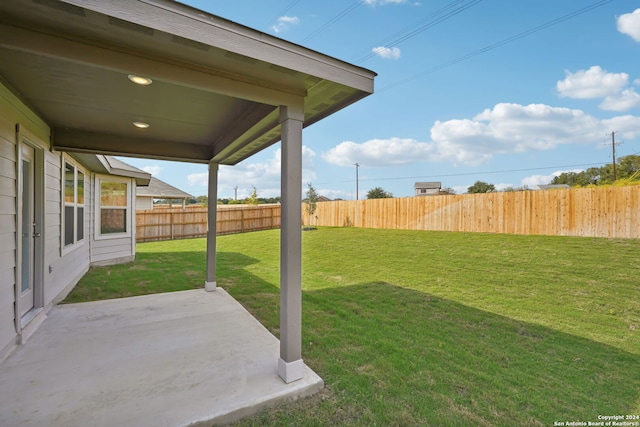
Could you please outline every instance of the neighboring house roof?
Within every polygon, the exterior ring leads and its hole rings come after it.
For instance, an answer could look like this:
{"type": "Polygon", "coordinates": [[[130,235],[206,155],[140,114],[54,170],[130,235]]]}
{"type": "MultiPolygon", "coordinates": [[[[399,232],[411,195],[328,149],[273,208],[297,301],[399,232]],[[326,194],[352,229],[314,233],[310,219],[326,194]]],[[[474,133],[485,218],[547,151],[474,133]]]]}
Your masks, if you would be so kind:
{"type": "Polygon", "coordinates": [[[374,72],[345,62],[172,0],[116,1],[72,0],[2,0],[0,4],[0,74],[53,129],[52,150],[91,153],[233,165],[281,140],[281,116],[302,121],[305,128],[373,93],[374,72]],[[142,87],[129,81],[134,75],[151,79],[151,84],[142,87]],[[149,124],[147,129],[134,128],[133,122],[149,124]]]}
{"type": "Polygon", "coordinates": [[[568,189],[572,188],[568,185],[566,184],[556,184],[554,185],[539,185],[536,187],[540,190],[559,189],[568,189]]]}
{"type": "Polygon", "coordinates": [[[136,193],[137,196],[157,198],[168,199],[186,199],[193,198],[193,196],[157,178],[152,176],[148,185],[146,186],[137,186],[136,193]]]}
{"type": "Polygon", "coordinates": [[[325,196],[320,196],[317,198],[317,202],[323,202],[330,201],[332,200],[325,196]]]}
{"type": "Polygon", "coordinates": [[[441,182],[417,182],[413,185],[415,189],[421,188],[420,189],[426,188],[427,189],[440,189],[441,187],[441,182]]]}
{"type": "Polygon", "coordinates": [[[136,180],[136,185],[148,185],[151,178],[151,174],[128,164],[116,158],[111,156],[82,153],[72,153],[72,156],[81,163],[94,172],[133,178],[136,180]]]}

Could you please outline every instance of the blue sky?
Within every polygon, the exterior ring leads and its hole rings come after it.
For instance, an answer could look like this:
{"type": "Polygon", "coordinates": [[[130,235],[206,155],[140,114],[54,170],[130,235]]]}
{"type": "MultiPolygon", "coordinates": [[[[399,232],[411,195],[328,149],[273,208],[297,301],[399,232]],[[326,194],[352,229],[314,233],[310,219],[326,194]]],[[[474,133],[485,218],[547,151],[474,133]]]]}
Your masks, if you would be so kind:
{"type": "MultiPolygon", "coordinates": [[[[616,130],[616,156],[640,154],[640,1],[618,0],[518,0],[322,0],[236,0],[232,1],[184,0],[191,6],[377,72],[374,94],[303,131],[303,183],[311,182],[319,193],[330,198],[356,199],[355,163],[359,164],[359,197],[364,199],[369,188],[380,187],[398,197],[412,196],[415,181],[437,181],[461,194],[477,180],[493,183],[498,189],[545,184],[562,171],[576,171],[612,162],[611,132],[616,130]]],[[[221,166],[219,178],[219,198],[233,197],[237,185],[239,198],[247,196],[255,186],[260,197],[274,197],[280,193],[280,143],[232,167],[221,166]]],[[[129,158],[124,160],[193,195],[206,195],[207,166],[129,158]]]]}

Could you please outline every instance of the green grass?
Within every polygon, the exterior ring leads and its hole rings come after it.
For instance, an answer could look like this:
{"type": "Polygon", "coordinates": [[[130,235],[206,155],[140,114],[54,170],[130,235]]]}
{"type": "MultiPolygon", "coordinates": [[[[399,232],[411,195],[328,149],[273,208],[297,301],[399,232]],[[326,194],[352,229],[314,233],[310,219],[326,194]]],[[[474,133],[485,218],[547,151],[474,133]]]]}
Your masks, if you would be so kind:
{"type": "MultiPolygon", "coordinates": [[[[640,414],[640,240],[631,240],[328,228],[303,233],[303,358],[325,381],[326,389],[314,397],[273,408],[237,423],[241,426],[276,425],[314,425],[551,426],[556,421],[597,421],[597,415],[640,414]]],[[[131,264],[91,269],[65,302],[72,302],[201,287],[204,281],[204,239],[139,244],[137,260],[131,264]]],[[[228,291],[277,336],[279,320],[279,230],[218,237],[218,284],[228,291]]]]}

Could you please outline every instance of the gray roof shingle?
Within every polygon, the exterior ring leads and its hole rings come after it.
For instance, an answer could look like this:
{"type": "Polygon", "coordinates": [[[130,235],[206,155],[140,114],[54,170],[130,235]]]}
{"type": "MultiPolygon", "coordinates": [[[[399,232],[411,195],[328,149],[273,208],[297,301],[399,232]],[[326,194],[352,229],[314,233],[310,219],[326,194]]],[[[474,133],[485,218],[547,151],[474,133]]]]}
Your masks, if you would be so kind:
{"type": "Polygon", "coordinates": [[[173,199],[181,199],[194,198],[191,194],[185,192],[159,179],[152,176],[148,186],[137,186],[136,195],[156,198],[173,199]]]}

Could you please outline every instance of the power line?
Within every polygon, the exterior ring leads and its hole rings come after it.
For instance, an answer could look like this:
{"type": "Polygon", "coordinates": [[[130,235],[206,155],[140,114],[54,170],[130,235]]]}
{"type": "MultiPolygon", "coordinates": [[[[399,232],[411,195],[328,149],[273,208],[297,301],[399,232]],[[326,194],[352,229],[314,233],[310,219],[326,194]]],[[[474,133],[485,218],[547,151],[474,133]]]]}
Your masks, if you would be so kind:
{"type": "Polygon", "coordinates": [[[299,3],[300,0],[293,0],[274,18],[271,20],[271,24],[268,26],[272,26],[277,23],[279,18],[283,16],[298,3],[299,3]]]}
{"type": "MultiPolygon", "coordinates": [[[[599,163],[592,163],[582,164],[564,165],[530,168],[516,169],[504,170],[488,171],[472,172],[449,174],[426,175],[420,176],[391,177],[381,178],[360,178],[359,181],[388,181],[399,180],[418,179],[433,178],[446,177],[467,176],[493,174],[519,172],[542,170],[557,169],[577,167],[598,166],[606,164],[606,162],[599,163]]],[[[331,184],[331,182],[320,182],[321,185],[331,184]]],[[[353,182],[353,180],[344,180],[336,182],[353,182]]]]}
{"type": "Polygon", "coordinates": [[[612,131],[611,134],[612,157],[613,175],[613,181],[615,182],[617,178],[616,161],[616,154],[615,147],[618,145],[622,144],[622,141],[615,142],[615,133],[617,133],[617,131],[612,131]]]}
{"type": "Polygon", "coordinates": [[[614,0],[601,0],[592,4],[532,28],[506,38],[500,41],[471,52],[415,75],[398,81],[382,88],[378,92],[382,92],[398,86],[415,80],[426,75],[430,74],[474,57],[480,55],[518,40],[529,35],[533,34],[570,19],[612,2],[614,0]]]}
{"type": "MultiPolygon", "coordinates": [[[[396,46],[409,39],[451,18],[469,8],[481,2],[483,0],[456,0],[430,14],[418,22],[395,33],[383,40],[376,43],[377,46],[396,46]],[[445,16],[437,17],[446,12],[445,16]],[[459,5],[457,9],[452,9],[459,5]]],[[[355,61],[359,63],[363,62],[376,55],[374,52],[369,52],[355,61]]]]}
{"type": "Polygon", "coordinates": [[[304,43],[308,41],[327,29],[332,25],[336,23],[347,15],[355,10],[364,4],[361,0],[357,0],[337,15],[332,18],[326,23],[311,33],[305,38],[301,41],[304,43]]]}

